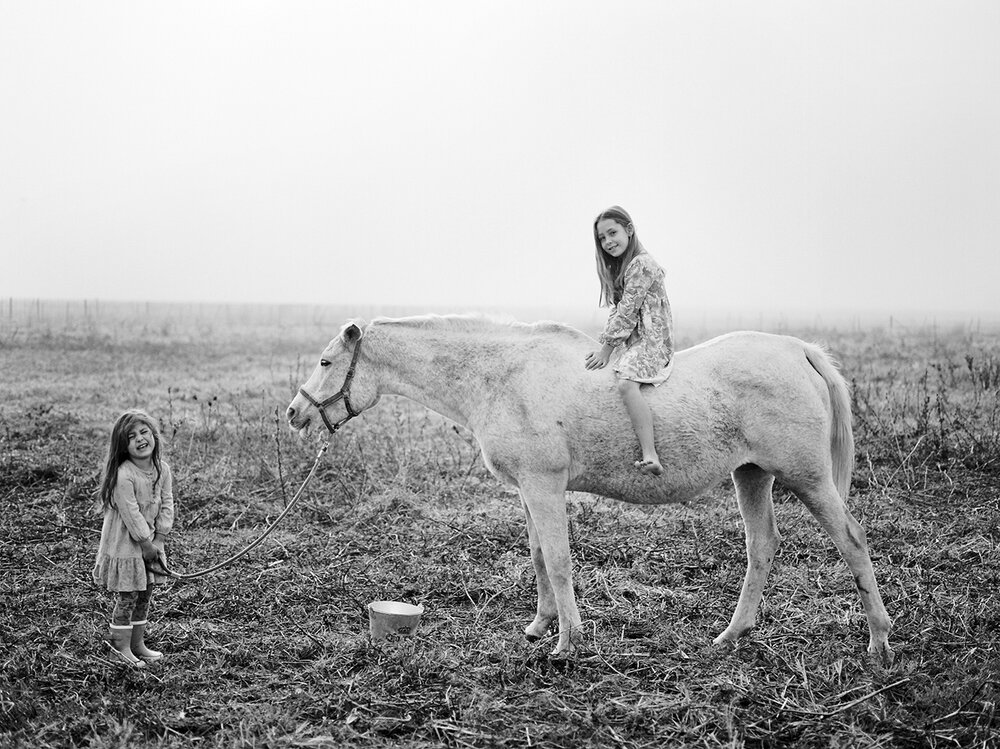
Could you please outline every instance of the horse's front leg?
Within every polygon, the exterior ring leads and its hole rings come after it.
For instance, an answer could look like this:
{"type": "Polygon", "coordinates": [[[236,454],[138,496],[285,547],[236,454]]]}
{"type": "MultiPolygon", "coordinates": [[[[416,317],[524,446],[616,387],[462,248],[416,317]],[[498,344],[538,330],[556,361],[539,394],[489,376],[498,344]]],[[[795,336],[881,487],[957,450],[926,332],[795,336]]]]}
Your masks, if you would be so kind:
{"type": "Polygon", "coordinates": [[[528,517],[529,541],[532,545],[532,555],[536,572],[539,597],[537,619],[525,630],[528,636],[545,634],[553,618],[553,612],[557,616],[559,625],[558,641],[552,655],[570,655],[575,647],[575,643],[581,636],[582,624],[574,596],[565,499],[565,476],[534,476],[520,483],[520,493],[528,517]],[[551,611],[554,600],[555,612],[551,611]]]}
{"type": "Polygon", "coordinates": [[[525,635],[528,640],[534,642],[546,636],[552,624],[558,617],[558,613],[555,598],[546,568],[544,556],[539,542],[538,533],[525,499],[522,493],[522,504],[525,512],[530,551],[536,580],[537,596],[536,617],[524,630],[525,635]]]}

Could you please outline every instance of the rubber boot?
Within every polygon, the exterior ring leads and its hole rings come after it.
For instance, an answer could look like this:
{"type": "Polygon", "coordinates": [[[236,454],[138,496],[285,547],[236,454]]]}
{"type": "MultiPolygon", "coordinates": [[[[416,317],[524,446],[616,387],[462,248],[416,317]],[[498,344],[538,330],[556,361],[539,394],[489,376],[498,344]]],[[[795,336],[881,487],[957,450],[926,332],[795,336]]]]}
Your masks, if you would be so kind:
{"type": "Polygon", "coordinates": [[[144,668],[146,665],[145,661],[137,657],[133,652],[131,648],[131,641],[133,634],[133,627],[130,625],[117,625],[111,624],[109,627],[109,643],[113,650],[124,660],[131,665],[137,668],[144,668]]]}
{"type": "Polygon", "coordinates": [[[162,652],[149,649],[144,642],[144,634],[147,624],[147,619],[142,621],[132,622],[132,630],[130,643],[132,652],[137,656],[149,663],[159,660],[163,656],[162,652]]]}

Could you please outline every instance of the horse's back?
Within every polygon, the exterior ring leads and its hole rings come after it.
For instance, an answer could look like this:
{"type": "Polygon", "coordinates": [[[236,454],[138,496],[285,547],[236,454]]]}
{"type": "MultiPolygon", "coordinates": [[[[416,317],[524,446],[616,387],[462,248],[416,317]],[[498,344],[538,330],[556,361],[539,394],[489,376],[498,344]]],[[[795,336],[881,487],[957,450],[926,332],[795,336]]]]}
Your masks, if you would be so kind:
{"type": "Polygon", "coordinates": [[[521,350],[527,359],[523,379],[514,389],[519,402],[516,419],[505,428],[535,456],[532,465],[566,466],[569,488],[636,502],[661,503],[688,499],[714,486],[740,465],[757,460],[766,465],[783,461],[784,433],[821,430],[826,417],[825,392],[805,357],[806,343],[792,337],[750,331],[726,334],[676,353],[671,376],[663,385],[642,387],[654,417],[657,448],[667,473],[663,479],[640,474],[632,465],[638,455],[638,443],[616,387],[613,371],[587,371],[582,360],[594,340],[553,331],[559,343],[554,348],[545,344],[546,332],[535,346],[521,350]]]}

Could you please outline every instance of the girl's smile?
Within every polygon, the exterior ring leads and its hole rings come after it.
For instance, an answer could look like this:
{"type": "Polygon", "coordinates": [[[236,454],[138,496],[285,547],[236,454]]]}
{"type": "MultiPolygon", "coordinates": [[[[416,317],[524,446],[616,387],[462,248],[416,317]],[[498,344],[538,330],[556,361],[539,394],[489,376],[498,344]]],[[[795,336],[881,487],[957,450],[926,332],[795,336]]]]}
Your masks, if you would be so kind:
{"type": "Polygon", "coordinates": [[[625,252],[629,244],[630,234],[626,228],[613,219],[607,218],[597,222],[597,235],[602,247],[603,251],[612,257],[617,258],[625,252]]]}
{"type": "Polygon", "coordinates": [[[155,439],[151,429],[144,424],[140,424],[134,429],[130,430],[127,436],[128,440],[128,453],[133,462],[144,462],[149,460],[152,456],[155,446],[155,439]]]}

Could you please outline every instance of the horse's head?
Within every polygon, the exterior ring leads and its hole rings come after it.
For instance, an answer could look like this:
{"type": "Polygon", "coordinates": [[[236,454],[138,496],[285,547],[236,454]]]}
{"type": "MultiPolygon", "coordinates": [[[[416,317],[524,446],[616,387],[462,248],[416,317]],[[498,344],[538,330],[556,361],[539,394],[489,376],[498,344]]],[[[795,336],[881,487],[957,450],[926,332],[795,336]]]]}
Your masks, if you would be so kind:
{"type": "Polygon", "coordinates": [[[290,427],[296,430],[306,429],[318,415],[330,433],[334,432],[349,420],[375,404],[379,398],[372,379],[361,376],[355,379],[361,358],[361,351],[364,332],[358,322],[352,321],[345,325],[337,338],[333,339],[324,350],[315,369],[288,406],[286,414],[290,427]]]}

